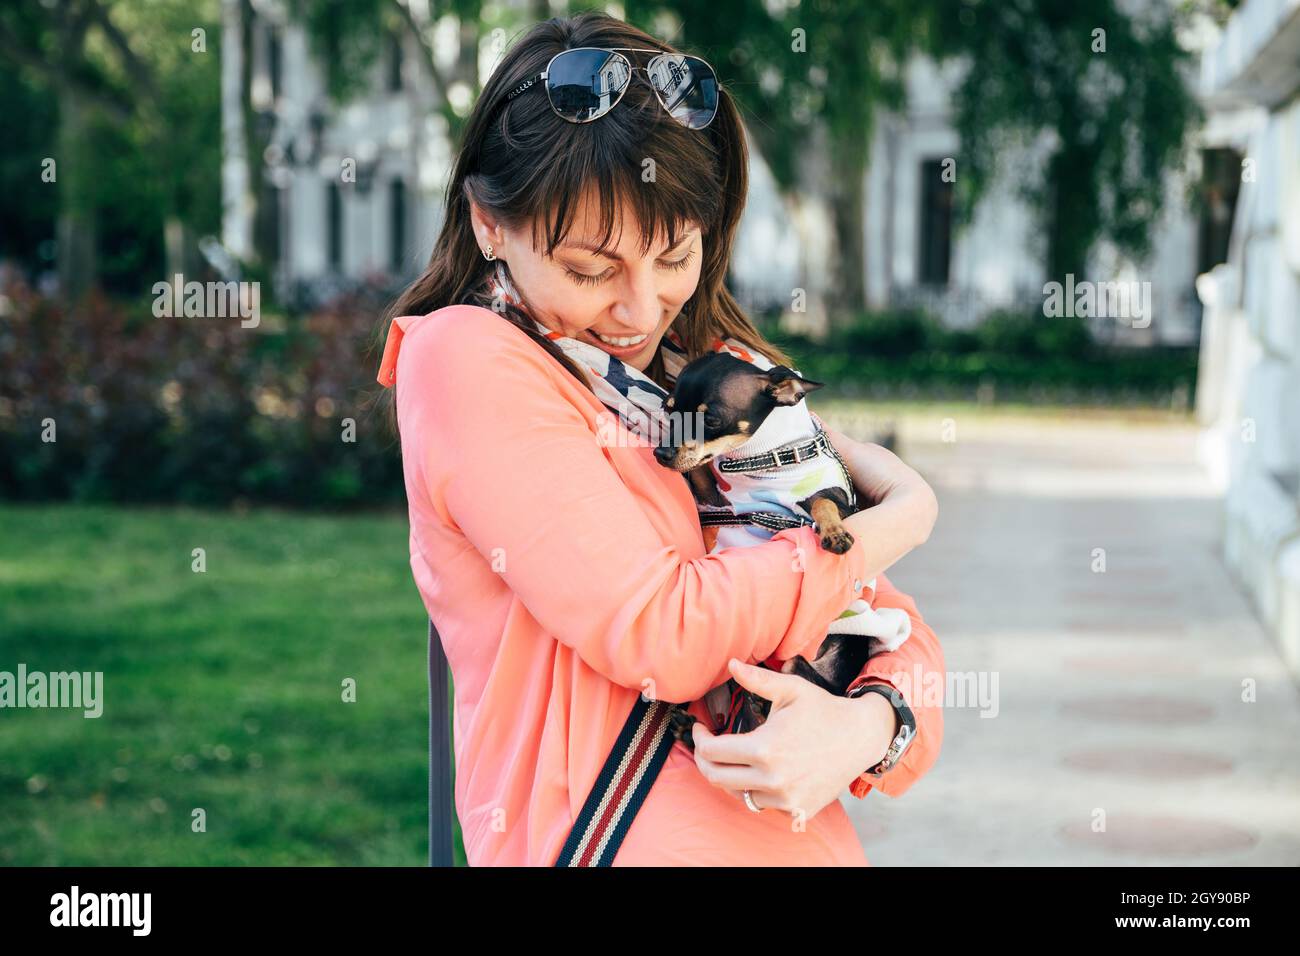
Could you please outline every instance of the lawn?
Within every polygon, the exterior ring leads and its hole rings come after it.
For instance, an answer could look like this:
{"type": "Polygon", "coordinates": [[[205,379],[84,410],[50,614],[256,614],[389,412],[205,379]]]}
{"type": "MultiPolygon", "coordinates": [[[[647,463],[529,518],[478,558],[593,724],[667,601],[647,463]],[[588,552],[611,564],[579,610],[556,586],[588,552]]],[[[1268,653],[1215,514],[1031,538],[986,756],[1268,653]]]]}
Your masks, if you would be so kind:
{"type": "Polygon", "coordinates": [[[67,709],[0,709],[0,864],[18,865],[423,865],[427,863],[427,727],[426,618],[409,572],[405,515],[311,516],[285,512],[0,505],[0,670],[103,672],[102,717],[67,709]],[[195,548],[205,549],[206,571],[191,570],[195,548]],[[355,680],[355,702],[343,701],[343,684],[355,680]],[[207,828],[197,833],[191,823],[201,807],[207,828]]]}

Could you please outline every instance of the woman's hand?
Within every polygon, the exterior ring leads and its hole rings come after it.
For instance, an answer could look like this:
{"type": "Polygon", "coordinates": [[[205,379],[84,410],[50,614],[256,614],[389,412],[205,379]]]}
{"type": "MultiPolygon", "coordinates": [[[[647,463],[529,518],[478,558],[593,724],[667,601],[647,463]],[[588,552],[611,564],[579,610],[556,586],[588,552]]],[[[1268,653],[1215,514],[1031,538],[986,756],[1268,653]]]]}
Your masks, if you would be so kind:
{"type": "Polygon", "coordinates": [[[805,822],[837,798],[849,783],[882,759],[898,729],[896,713],[882,694],[868,694],[855,699],[834,696],[804,678],[731,659],[730,672],[740,685],[773,702],[768,718],[759,728],[744,734],[714,735],[702,721],[693,724],[694,752],[697,765],[707,780],[740,800],[746,788],[757,807],[785,810],[805,822]]]}

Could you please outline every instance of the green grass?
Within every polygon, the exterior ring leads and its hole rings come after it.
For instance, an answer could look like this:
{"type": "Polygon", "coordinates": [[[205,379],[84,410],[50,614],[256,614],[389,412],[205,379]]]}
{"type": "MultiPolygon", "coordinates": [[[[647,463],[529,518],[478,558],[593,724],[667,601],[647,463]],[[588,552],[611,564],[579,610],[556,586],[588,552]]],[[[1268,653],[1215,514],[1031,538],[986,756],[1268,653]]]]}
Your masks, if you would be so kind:
{"type": "Polygon", "coordinates": [[[243,514],[175,509],[0,506],[0,671],[103,671],[103,715],[95,720],[68,709],[0,709],[0,865],[424,865],[427,861],[427,725],[426,618],[409,570],[405,515],[329,517],[262,511],[243,514]],[[206,572],[191,570],[194,548],[206,549],[206,572]],[[356,703],[341,700],[344,679],[356,679],[356,703]],[[191,831],[193,809],[206,812],[206,832],[191,831]]]}

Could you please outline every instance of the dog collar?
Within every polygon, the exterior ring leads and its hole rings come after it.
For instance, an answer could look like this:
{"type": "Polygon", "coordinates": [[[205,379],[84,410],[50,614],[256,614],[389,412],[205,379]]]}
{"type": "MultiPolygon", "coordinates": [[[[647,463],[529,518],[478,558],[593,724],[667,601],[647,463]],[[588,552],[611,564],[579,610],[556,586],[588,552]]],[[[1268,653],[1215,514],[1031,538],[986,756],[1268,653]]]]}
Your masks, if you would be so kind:
{"type": "Polygon", "coordinates": [[[829,441],[824,431],[819,430],[812,439],[790,443],[760,454],[742,458],[718,458],[717,465],[719,470],[726,473],[763,471],[776,469],[811,459],[820,454],[829,454],[829,441]]]}

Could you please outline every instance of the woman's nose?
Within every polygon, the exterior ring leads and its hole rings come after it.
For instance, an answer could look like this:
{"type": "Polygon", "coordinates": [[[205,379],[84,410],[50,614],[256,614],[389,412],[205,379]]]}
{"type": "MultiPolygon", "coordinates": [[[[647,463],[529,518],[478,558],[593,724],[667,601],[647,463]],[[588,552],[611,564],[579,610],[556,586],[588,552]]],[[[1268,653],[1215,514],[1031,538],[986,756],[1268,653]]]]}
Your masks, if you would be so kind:
{"type": "Polygon", "coordinates": [[[660,305],[658,293],[653,277],[632,277],[628,281],[618,302],[612,310],[615,319],[624,327],[634,330],[636,334],[649,334],[657,327],[662,310],[660,305]]]}

